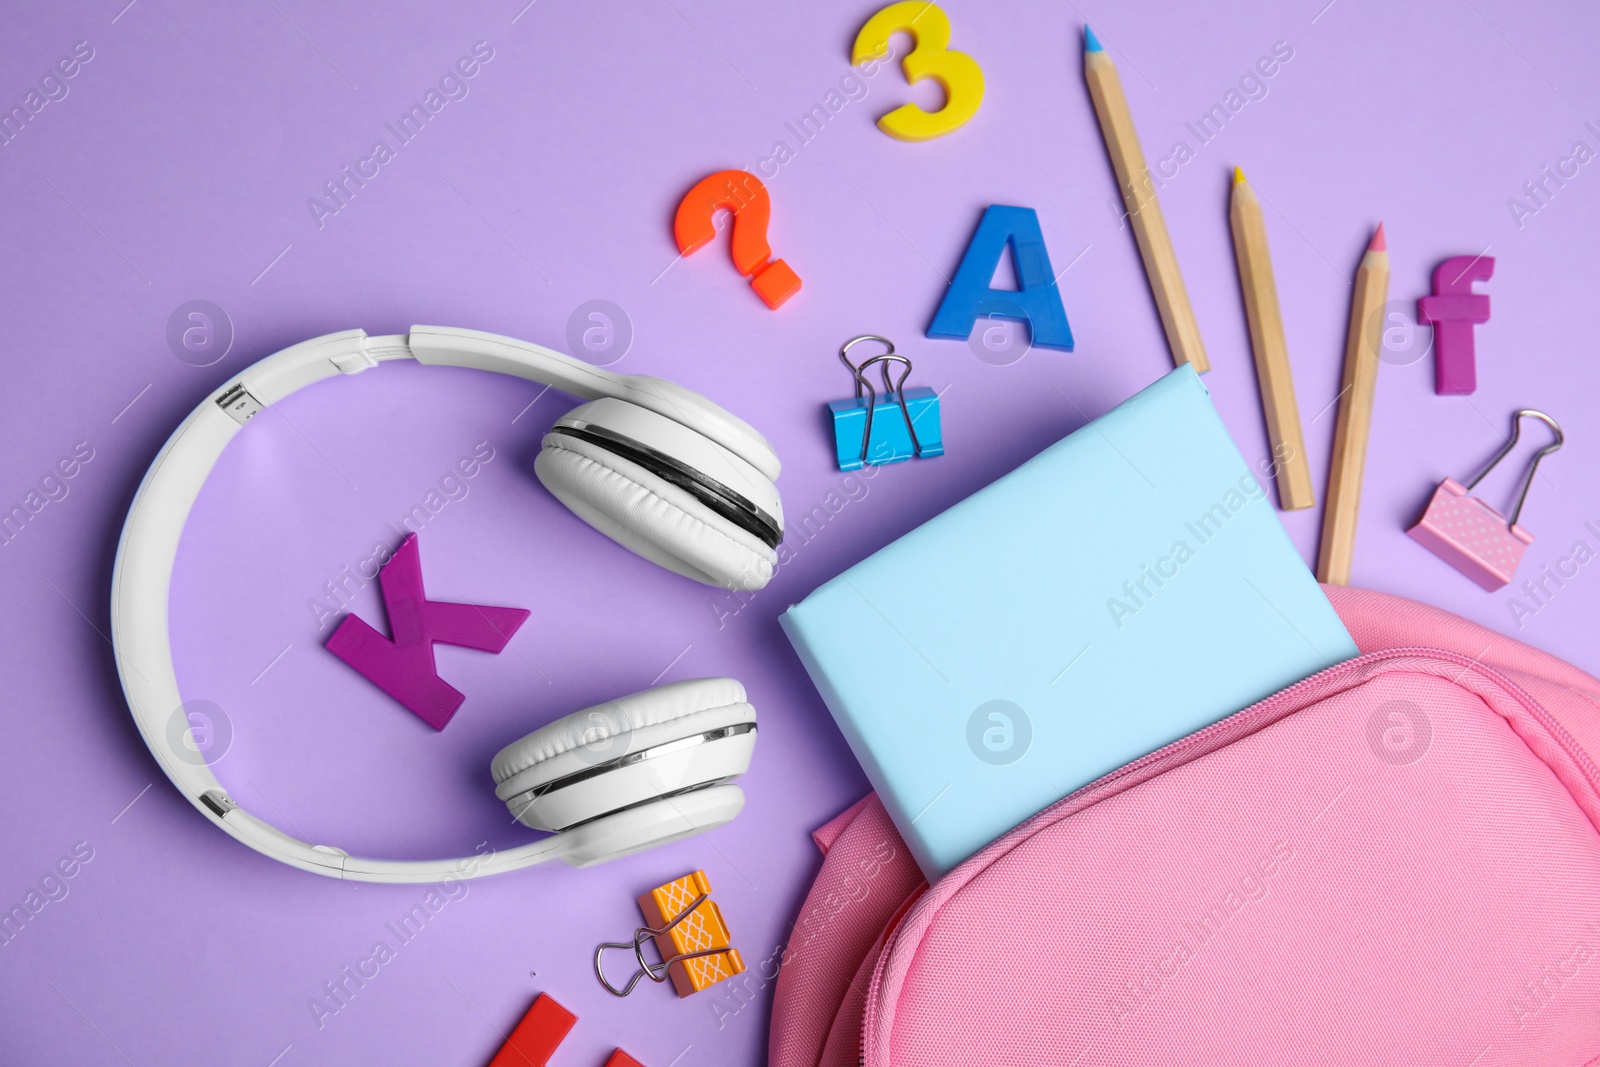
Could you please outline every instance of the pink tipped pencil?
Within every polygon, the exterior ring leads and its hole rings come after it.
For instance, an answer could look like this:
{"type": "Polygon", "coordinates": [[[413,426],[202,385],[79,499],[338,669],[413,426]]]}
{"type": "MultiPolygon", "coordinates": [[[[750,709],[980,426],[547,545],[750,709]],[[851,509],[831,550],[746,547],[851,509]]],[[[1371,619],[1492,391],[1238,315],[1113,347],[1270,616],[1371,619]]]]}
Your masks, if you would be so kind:
{"type": "Polygon", "coordinates": [[[1382,308],[1388,300],[1390,269],[1383,226],[1380,222],[1363,257],[1356,277],[1348,327],[1344,369],[1316,575],[1320,582],[1348,586],[1351,575],[1362,483],[1382,341],[1382,308]]]}

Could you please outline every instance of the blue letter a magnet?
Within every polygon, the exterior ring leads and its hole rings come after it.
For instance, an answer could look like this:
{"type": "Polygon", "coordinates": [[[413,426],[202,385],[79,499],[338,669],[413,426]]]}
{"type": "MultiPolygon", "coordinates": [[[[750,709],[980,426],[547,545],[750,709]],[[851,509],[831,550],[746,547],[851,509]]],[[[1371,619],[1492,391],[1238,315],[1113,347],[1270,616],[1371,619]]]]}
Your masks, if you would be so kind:
{"type": "Polygon", "coordinates": [[[1032,209],[993,204],[987,208],[957,270],[956,274],[927,332],[928,338],[968,339],[979,317],[1021,320],[1029,325],[1032,345],[1072,351],[1073,337],[1053,274],[1036,212],[1032,209]],[[990,289],[990,282],[1008,245],[1012,251],[1018,290],[990,289]]]}

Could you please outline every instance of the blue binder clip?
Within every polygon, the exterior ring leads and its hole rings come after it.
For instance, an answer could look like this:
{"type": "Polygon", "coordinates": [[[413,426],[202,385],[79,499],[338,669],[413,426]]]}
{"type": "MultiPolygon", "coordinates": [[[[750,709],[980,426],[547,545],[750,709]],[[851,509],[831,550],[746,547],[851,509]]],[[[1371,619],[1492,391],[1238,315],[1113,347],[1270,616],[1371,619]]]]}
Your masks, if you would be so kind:
{"type": "Polygon", "coordinates": [[[895,353],[893,343],[879,335],[862,335],[847,341],[840,351],[840,360],[850,369],[855,380],[855,398],[829,402],[835,438],[838,467],[842,471],[858,470],[868,463],[882,465],[917,458],[930,458],[943,454],[938,395],[929,387],[904,388],[912,368],[911,360],[895,353]],[[847,355],[851,348],[867,340],[884,344],[886,351],[853,365],[847,355]],[[881,367],[883,390],[881,398],[867,377],[867,370],[874,365],[881,367]],[[890,363],[904,365],[897,382],[891,384],[890,363]]]}

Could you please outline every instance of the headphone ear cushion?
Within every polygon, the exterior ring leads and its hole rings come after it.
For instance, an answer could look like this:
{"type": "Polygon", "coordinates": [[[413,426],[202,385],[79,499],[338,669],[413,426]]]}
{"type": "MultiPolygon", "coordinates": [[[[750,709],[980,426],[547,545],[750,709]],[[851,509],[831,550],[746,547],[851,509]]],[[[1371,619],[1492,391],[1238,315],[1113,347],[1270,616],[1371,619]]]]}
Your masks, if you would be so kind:
{"type": "Polygon", "coordinates": [[[497,797],[506,802],[514,817],[536,829],[555,830],[707,780],[733,777],[747,769],[756,715],[740,682],[729,678],[702,678],[676,682],[620,697],[558,719],[503,748],[491,762],[497,797]],[[636,753],[730,727],[744,732],[681,754],[689,763],[677,768],[670,757],[657,757],[630,768],[608,771],[608,778],[592,777],[597,770],[636,753]]]}
{"type": "Polygon", "coordinates": [[[548,434],[535,464],[536,474],[549,491],[584,521],[631,551],[674,572],[709,585],[745,591],[763,588],[770,580],[777,563],[777,552],[752,534],[723,517],[689,494],[635,463],[590,441],[559,434],[548,434]]]}
{"type": "Polygon", "coordinates": [[[636,749],[672,739],[678,732],[675,724],[707,712],[729,711],[731,717],[716,726],[754,721],[755,712],[740,681],[725,677],[706,677],[672,682],[610,700],[570,714],[549,723],[501,749],[492,761],[491,774],[502,796],[545,783],[578,766],[565,757],[582,756],[585,764],[618,757],[636,749]],[[562,761],[535,780],[521,781],[523,774],[538,767],[549,768],[562,761]],[[667,732],[660,737],[653,736],[659,727],[667,732]]]}

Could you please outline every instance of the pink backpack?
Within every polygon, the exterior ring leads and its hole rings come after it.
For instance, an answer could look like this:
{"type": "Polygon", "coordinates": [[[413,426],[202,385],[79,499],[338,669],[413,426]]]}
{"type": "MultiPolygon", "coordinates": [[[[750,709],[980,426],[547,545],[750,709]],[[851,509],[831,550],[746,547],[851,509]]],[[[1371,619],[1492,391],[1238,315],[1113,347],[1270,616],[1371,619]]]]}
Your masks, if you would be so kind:
{"type": "Polygon", "coordinates": [[[1600,681],[1554,657],[1440,610],[1377,592],[1330,587],[1325,590],[1363,653],[1096,781],[1016,827],[928,888],[875,795],[863,800],[814,835],[826,856],[782,960],[769,1043],[771,1067],[1176,1064],[1533,1064],[1570,1067],[1600,1061],[1600,772],[1584,748],[1600,751],[1600,681]]]}

